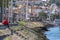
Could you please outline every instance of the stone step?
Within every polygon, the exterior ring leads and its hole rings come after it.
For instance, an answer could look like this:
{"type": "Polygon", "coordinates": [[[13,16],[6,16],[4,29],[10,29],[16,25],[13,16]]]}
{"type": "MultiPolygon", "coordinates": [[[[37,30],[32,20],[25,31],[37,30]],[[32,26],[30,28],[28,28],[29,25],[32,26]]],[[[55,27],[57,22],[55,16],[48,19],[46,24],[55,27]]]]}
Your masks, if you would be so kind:
{"type": "MultiPolygon", "coordinates": [[[[19,24],[15,23],[9,23],[10,26],[17,26],[19,24]]],[[[0,25],[0,26],[4,26],[1,22],[0,25]]]]}
{"type": "MultiPolygon", "coordinates": [[[[8,27],[6,26],[1,23],[0,24],[0,29],[4,29],[8,27]]],[[[10,22],[9,27],[15,26],[19,26],[18,25],[17,23],[13,23],[11,24],[10,22]]]]}

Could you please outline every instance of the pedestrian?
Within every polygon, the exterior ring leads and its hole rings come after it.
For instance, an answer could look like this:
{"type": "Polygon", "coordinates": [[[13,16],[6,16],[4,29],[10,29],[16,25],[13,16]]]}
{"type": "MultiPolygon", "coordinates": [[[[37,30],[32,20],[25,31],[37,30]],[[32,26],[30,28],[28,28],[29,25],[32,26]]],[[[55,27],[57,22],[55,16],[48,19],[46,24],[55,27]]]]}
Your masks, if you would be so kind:
{"type": "Polygon", "coordinates": [[[8,27],[9,29],[9,24],[7,19],[3,19],[2,22],[2,24],[8,27]]]}
{"type": "Polygon", "coordinates": [[[13,35],[13,30],[9,27],[9,23],[7,19],[3,19],[2,22],[2,23],[5,27],[6,25],[7,27],[11,32],[11,35],[13,35]]]}

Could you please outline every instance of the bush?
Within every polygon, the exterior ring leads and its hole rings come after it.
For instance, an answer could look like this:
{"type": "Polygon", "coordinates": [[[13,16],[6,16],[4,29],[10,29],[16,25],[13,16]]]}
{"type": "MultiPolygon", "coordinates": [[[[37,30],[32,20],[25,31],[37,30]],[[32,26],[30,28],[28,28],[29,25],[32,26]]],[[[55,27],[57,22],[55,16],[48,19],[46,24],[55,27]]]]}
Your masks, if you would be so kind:
{"type": "Polygon", "coordinates": [[[30,35],[29,34],[29,31],[28,30],[24,30],[23,34],[26,36],[30,35]]]}
{"type": "Polygon", "coordinates": [[[11,40],[11,37],[7,37],[3,40],[11,40]]]}
{"type": "Polygon", "coordinates": [[[20,21],[17,23],[21,26],[24,26],[25,24],[25,22],[24,21],[20,21]]]}
{"type": "MultiPolygon", "coordinates": [[[[19,30],[24,28],[24,27],[26,23],[24,21],[20,21],[18,22],[19,26],[17,26],[17,31],[19,28],[19,30]]],[[[15,27],[15,29],[16,29],[16,28],[15,27]]]]}

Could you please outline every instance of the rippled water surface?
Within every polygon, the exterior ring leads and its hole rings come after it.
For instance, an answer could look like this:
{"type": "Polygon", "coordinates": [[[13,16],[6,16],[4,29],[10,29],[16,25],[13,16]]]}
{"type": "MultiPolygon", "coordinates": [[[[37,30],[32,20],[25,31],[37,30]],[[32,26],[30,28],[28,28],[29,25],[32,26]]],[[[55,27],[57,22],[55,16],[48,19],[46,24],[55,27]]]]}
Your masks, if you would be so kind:
{"type": "Polygon", "coordinates": [[[59,29],[60,31],[59,27],[55,27],[47,29],[50,30],[45,32],[46,36],[49,40],[60,40],[60,33],[59,29]]]}

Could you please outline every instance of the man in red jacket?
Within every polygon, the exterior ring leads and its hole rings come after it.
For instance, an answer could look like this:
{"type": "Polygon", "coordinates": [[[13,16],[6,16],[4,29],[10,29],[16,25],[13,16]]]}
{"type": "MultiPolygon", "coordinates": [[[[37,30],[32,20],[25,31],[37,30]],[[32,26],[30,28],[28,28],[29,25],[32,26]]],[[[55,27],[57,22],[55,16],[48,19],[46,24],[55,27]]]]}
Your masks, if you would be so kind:
{"type": "Polygon", "coordinates": [[[5,20],[2,20],[2,24],[6,26],[7,26],[7,28],[11,31],[11,35],[13,35],[13,30],[10,29],[9,24],[7,19],[3,19],[5,20]]]}
{"type": "Polygon", "coordinates": [[[7,25],[8,23],[8,22],[5,18],[2,22],[3,25],[7,25]]]}
{"type": "Polygon", "coordinates": [[[2,20],[2,24],[8,27],[9,27],[9,24],[7,19],[3,19],[5,20],[2,20]]]}

